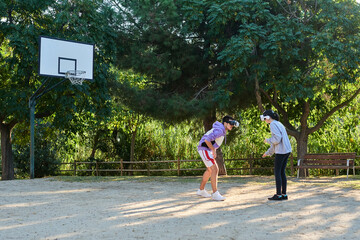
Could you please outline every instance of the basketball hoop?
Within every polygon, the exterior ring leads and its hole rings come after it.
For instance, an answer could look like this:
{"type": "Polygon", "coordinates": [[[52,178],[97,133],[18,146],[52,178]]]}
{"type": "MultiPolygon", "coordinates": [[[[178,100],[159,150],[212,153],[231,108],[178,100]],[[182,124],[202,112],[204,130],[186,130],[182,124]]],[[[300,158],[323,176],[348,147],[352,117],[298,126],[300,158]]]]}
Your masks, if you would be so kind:
{"type": "Polygon", "coordinates": [[[86,80],[82,77],[86,72],[87,71],[79,70],[70,70],[66,72],[65,77],[66,78],[68,78],[73,85],[82,85],[83,81],[86,80]]]}

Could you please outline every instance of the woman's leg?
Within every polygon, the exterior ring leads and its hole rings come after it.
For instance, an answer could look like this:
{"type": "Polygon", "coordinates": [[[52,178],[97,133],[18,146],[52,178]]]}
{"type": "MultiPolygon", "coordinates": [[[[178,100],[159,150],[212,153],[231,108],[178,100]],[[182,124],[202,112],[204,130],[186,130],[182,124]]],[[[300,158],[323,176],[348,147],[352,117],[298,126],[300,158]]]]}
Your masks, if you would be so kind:
{"type": "Polygon", "coordinates": [[[288,158],[290,154],[291,153],[286,154],[280,154],[283,155],[282,158],[281,175],[282,191],[281,193],[285,195],[286,195],[287,189],[287,182],[286,173],[285,171],[288,160],[288,158]]]}
{"type": "Polygon", "coordinates": [[[281,189],[282,187],[282,178],[281,174],[282,164],[283,166],[282,162],[283,158],[282,159],[281,154],[275,154],[274,168],[274,172],[276,185],[276,193],[277,195],[281,195],[282,193],[281,189]]]}

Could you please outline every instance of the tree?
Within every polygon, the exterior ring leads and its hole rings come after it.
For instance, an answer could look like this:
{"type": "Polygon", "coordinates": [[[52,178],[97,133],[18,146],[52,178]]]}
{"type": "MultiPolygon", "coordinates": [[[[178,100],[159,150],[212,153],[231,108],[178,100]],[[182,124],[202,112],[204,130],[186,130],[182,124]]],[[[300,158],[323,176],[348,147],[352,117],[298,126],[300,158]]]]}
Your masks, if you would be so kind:
{"type": "Polygon", "coordinates": [[[119,28],[118,46],[124,46],[120,52],[115,66],[120,70],[126,71],[131,70],[138,74],[146,76],[146,83],[143,87],[133,86],[130,81],[124,81],[117,87],[118,93],[125,105],[138,112],[158,119],[175,123],[195,118],[202,119],[205,131],[209,130],[219,114],[225,112],[232,114],[240,107],[245,106],[254,100],[252,87],[246,79],[236,79],[239,81],[229,81],[234,77],[229,72],[229,66],[222,64],[219,55],[232,35],[237,33],[236,25],[230,25],[225,28],[211,28],[213,19],[224,14],[217,11],[218,1],[188,0],[175,1],[171,0],[151,1],[147,0],[133,1],[112,0],[111,2],[116,9],[123,23],[119,28]]]}
{"type": "MultiPolygon", "coordinates": [[[[96,43],[97,50],[95,54],[94,74],[96,79],[94,83],[80,87],[63,84],[54,89],[51,93],[43,96],[37,106],[36,118],[40,118],[53,115],[53,126],[65,128],[70,127],[72,119],[76,120],[80,118],[73,118],[75,112],[88,111],[97,112],[106,108],[105,100],[108,99],[106,83],[111,60],[116,51],[113,42],[115,37],[112,26],[117,24],[112,9],[100,1],[85,0],[81,1],[57,1],[53,0],[29,1],[0,1],[1,9],[0,13],[2,18],[0,34],[1,55],[0,62],[0,75],[1,79],[0,86],[0,121],[2,156],[2,180],[14,179],[11,139],[11,132],[17,123],[28,120],[28,99],[44,81],[44,77],[39,77],[37,73],[38,67],[38,36],[43,35],[92,43],[96,43]],[[54,115],[55,111],[61,113],[54,115]]],[[[55,84],[58,80],[54,78],[49,78],[50,84],[55,84]]]]}
{"type": "Polygon", "coordinates": [[[351,102],[360,93],[359,76],[359,70],[360,54],[358,50],[360,46],[360,6],[353,1],[312,0],[314,1],[248,1],[248,15],[243,18],[237,34],[233,36],[220,56],[227,64],[231,65],[233,74],[248,79],[255,85],[257,101],[260,110],[264,111],[264,106],[268,107],[273,106],[281,114],[281,120],[287,128],[289,134],[297,140],[297,152],[299,159],[307,153],[308,136],[321,128],[326,120],[330,118],[334,113],[351,102]]]}
{"type": "MultiPolygon", "coordinates": [[[[122,155],[123,160],[132,162],[135,161],[135,150],[136,138],[139,128],[144,125],[148,118],[141,114],[125,106],[124,105],[119,97],[119,82],[126,81],[133,86],[141,88],[145,86],[147,80],[143,76],[135,74],[130,71],[121,72],[123,71],[116,71],[116,78],[109,82],[109,91],[112,97],[112,108],[117,112],[113,114],[114,118],[112,121],[111,131],[117,135],[115,139],[122,139],[122,149],[117,149],[116,151],[120,157],[122,155]],[[123,148],[127,146],[123,143],[128,141],[124,139],[130,139],[130,147],[129,156],[126,156],[126,150],[123,148]],[[122,125],[126,127],[118,126],[122,125]]],[[[114,146],[118,148],[118,142],[114,140],[114,146]]],[[[131,168],[132,164],[126,164],[127,167],[131,168]]]]}
{"type": "Polygon", "coordinates": [[[146,83],[142,87],[134,86],[128,81],[123,81],[118,92],[125,104],[136,110],[159,119],[176,122],[196,117],[207,119],[212,124],[216,117],[216,112],[229,110],[231,106],[238,106],[240,101],[230,101],[234,98],[243,99],[243,102],[248,102],[246,81],[239,81],[229,87],[227,79],[228,67],[222,65],[218,59],[218,55],[225,42],[233,32],[227,33],[220,29],[216,31],[207,27],[211,20],[212,4],[217,1],[190,1],[186,0],[180,1],[122,1],[115,0],[111,1],[116,8],[123,23],[118,36],[118,45],[124,46],[117,59],[116,67],[121,70],[131,70],[146,77],[146,83]],[[234,89],[243,94],[233,95],[234,89]]]}

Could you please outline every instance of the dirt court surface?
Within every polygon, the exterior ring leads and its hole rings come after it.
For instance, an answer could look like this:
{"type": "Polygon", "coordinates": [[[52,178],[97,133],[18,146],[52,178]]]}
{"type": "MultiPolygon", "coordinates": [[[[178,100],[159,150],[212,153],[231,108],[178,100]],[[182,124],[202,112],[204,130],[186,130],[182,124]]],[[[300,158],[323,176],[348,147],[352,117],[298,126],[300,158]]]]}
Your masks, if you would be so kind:
{"type": "MultiPolygon", "coordinates": [[[[178,240],[211,239],[315,239],[360,239],[360,179],[324,178],[303,179],[289,178],[288,193],[289,201],[270,201],[266,199],[275,193],[275,185],[272,177],[237,176],[220,178],[219,191],[228,198],[224,201],[218,202],[196,196],[196,191],[201,180],[197,177],[176,178],[170,177],[155,177],[111,179],[104,181],[84,179],[70,181],[66,178],[50,178],[26,180],[0,181],[0,239],[125,239],[178,240]]],[[[210,191],[210,183],[205,187],[210,191]]]]}

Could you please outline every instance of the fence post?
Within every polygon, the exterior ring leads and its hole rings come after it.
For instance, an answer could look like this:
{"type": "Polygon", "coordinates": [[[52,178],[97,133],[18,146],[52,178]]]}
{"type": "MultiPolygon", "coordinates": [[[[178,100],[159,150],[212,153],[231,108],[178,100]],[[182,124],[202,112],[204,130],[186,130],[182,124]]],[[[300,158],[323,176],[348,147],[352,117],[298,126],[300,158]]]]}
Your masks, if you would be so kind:
{"type": "Polygon", "coordinates": [[[254,156],[255,155],[251,154],[250,163],[250,175],[252,175],[252,170],[254,163],[254,156]]]}
{"type": "Polygon", "coordinates": [[[98,161],[96,159],[96,176],[99,176],[98,167],[98,161]]]}
{"type": "Polygon", "coordinates": [[[150,159],[147,159],[147,171],[149,177],[150,175],[150,159]]]}
{"type": "Polygon", "coordinates": [[[76,176],[76,160],[74,160],[74,176],[76,176]]]}
{"type": "Polygon", "coordinates": [[[180,159],[178,156],[177,164],[177,168],[178,176],[180,176],[180,159]]]}
{"type": "Polygon", "coordinates": [[[120,159],[120,164],[121,172],[121,176],[123,176],[123,159],[120,159]]]}

